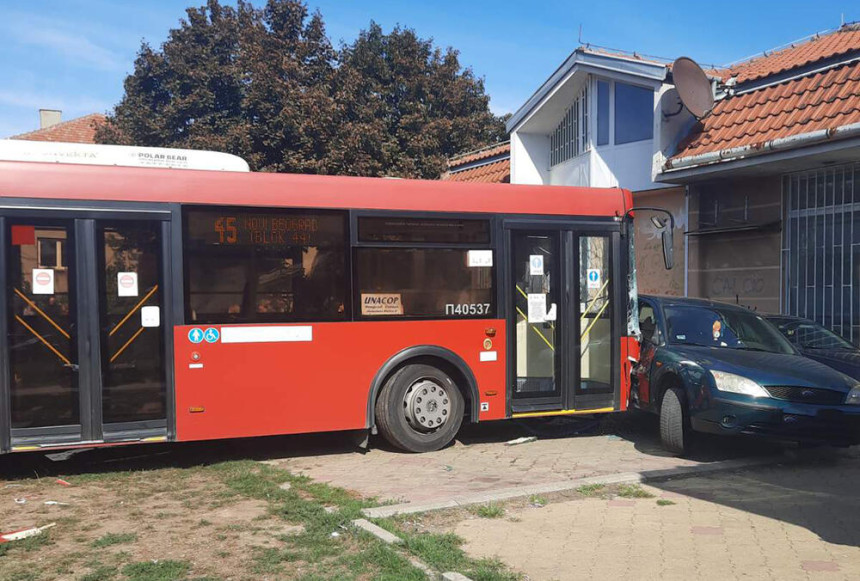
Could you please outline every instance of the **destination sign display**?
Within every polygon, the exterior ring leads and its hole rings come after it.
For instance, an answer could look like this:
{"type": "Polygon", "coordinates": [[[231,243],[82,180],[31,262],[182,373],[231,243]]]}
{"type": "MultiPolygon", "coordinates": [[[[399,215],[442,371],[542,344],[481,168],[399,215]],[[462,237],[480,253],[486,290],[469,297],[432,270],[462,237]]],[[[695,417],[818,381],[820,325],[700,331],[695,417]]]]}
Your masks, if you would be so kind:
{"type": "Polygon", "coordinates": [[[320,230],[320,221],[318,217],[304,216],[270,216],[258,214],[239,214],[237,215],[225,215],[214,217],[213,228],[218,235],[218,243],[223,244],[285,245],[311,245],[314,241],[314,235],[320,230]]]}
{"type": "Polygon", "coordinates": [[[270,213],[258,212],[233,212],[202,210],[195,210],[188,213],[188,230],[191,238],[209,245],[281,247],[292,246],[312,246],[338,243],[343,237],[344,219],[341,215],[321,213],[306,213],[274,211],[270,213]]]}

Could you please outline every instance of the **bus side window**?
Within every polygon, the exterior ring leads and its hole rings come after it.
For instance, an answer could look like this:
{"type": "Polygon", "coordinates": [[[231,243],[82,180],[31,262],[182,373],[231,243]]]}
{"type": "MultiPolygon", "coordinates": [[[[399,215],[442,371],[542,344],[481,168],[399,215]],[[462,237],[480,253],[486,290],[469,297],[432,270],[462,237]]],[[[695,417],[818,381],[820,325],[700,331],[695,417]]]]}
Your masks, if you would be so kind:
{"type": "Polygon", "coordinates": [[[195,323],[240,323],[255,322],[334,321],[345,319],[347,238],[346,233],[346,214],[338,211],[218,208],[187,208],[185,212],[186,225],[184,250],[187,267],[186,303],[189,315],[195,323]]]}

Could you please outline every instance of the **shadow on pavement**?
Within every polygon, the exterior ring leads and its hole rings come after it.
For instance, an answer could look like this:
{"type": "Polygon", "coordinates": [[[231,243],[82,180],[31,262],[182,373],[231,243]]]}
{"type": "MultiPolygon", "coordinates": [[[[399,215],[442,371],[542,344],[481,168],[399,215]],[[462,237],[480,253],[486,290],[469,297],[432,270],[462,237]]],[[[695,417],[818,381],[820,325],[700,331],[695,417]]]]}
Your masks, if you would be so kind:
{"type": "Polygon", "coordinates": [[[326,433],[208,441],[204,442],[136,444],[83,450],[62,461],[52,461],[47,457],[53,453],[35,452],[12,453],[0,456],[0,479],[15,479],[87,473],[158,469],[171,467],[180,468],[210,464],[232,460],[264,460],[288,457],[321,456],[354,452],[361,453],[349,431],[326,433]]]}
{"type": "Polygon", "coordinates": [[[860,488],[856,485],[860,477],[860,455],[855,448],[847,451],[829,448],[807,449],[790,455],[785,462],[777,465],[734,473],[650,483],[652,487],[718,504],[802,527],[816,534],[826,542],[843,545],[860,546],[860,488]]]}
{"type": "MultiPolygon", "coordinates": [[[[362,453],[353,437],[355,432],[326,433],[166,444],[141,444],[88,450],[72,455],[66,460],[54,462],[48,459],[45,453],[18,453],[0,456],[0,478],[20,478],[105,471],[142,470],[170,467],[183,467],[242,459],[262,460],[355,453],[362,453]]],[[[503,445],[507,441],[524,436],[534,436],[541,439],[592,437],[608,437],[630,441],[640,453],[655,456],[666,456],[659,441],[656,417],[640,413],[623,413],[593,416],[559,417],[540,419],[526,419],[491,422],[464,426],[456,439],[464,445],[484,443],[503,445]]],[[[777,449],[762,442],[729,438],[710,437],[702,439],[690,459],[702,462],[710,462],[733,458],[774,453],[777,449]]],[[[399,452],[377,436],[370,439],[370,447],[392,452],[399,452]]]]}

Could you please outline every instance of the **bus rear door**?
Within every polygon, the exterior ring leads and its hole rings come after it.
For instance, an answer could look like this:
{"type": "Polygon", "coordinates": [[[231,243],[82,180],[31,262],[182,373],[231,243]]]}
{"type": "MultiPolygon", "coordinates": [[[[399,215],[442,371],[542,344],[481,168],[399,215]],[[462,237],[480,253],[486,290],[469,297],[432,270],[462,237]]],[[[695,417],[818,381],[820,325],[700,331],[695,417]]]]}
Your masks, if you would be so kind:
{"type": "Polygon", "coordinates": [[[166,323],[170,321],[168,241],[170,236],[170,210],[132,210],[122,207],[62,210],[11,205],[0,208],[0,279],[4,291],[0,303],[0,399],[0,438],[3,451],[88,443],[162,439],[167,437],[169,362],[166,323]]]}

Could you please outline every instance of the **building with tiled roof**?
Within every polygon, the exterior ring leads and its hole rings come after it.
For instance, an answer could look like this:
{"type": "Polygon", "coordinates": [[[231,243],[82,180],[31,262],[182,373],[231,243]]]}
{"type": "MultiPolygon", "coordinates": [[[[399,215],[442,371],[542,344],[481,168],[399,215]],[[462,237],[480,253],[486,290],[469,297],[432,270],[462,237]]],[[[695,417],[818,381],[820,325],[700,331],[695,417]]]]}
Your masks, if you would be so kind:
{"type": "Polygon", "coordinates": [[[442,180],[466,182],[505,183],[510,183],[510,142],[503,142],[458,155],[449,159],[447,172],[441,176],[442,180]]]}
{"type": "Polygon", "coordinates": [[[511,182],[624,187],[633,191],[636,205],[665,207],[674,213],[677,226],[675,255],[683,258],[679,268],[667,275],[661,268],[659,237],[643,212],[636,213],[636,258],[640,291],[696,296],[744,304],[762,311],[810,317],[855,341],[860,339],[860,260],[854,260],[853,248],[860,246],[860,230],[850,226],[860,220],[860,61],[860,25],[854,23],[801,40],[725,66],[702,65],[716,101],[711,112],[697,120],[680,101],[669,60],[586,46],[576,49],[511,118],[511,182]]]}
{"type": "Polygon", "coordinates": [[[60,121],[60,111],[52,111],[40,110],[41,127],[34,131],[10,137],[9,139],[73,143],[83,143],[92,144],[96,142],[94,138],[97,127],[105,122],[106,117],[102,114],[94,113],[66,121],[60,121]]]}
{"type": "Polygon", "coordinates": [[[730,87],[725,97],[719,100],[710,114],[697,124],[664,165],[667,171],[755,156],[802,147],[816,143],[860,136],[860,126],[851,128],[860,122],[860,25],[849,25],[829,34],[815,36],[810,39],[730,67],[726,80],[730,87]]]}

